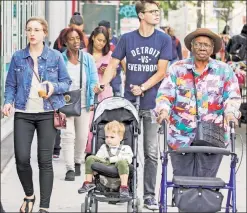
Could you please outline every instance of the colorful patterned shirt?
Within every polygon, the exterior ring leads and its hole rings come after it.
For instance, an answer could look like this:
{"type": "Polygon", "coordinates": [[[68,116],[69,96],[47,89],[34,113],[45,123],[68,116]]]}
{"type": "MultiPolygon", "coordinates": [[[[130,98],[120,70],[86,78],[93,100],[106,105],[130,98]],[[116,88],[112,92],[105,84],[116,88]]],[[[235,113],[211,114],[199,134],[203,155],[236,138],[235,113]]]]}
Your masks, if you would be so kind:
{"type": "MultiPolygon", "coordinates": [[[[214,60],[210,58],[209,63],[201,74],[195,71],[194,59],[193,57],[188,59],[182,60],[175,63],[170,67],[166,77],[163,81],[158,91],[156,99],[156,106],[155,110],[157,113],[162,109],[166,109],[170,116],[170,123],[168,131],[168,136],[167,140],[169,145],[172,149],[189,146],[193,141],[195,137],[196,123],[196,102],[194,82],[194,75],[195,77],[195,82],[197,93],[198,113],[202,121],[211,121],[222,126],[223,122],[223,111],[226,114],[231,112],[238,111],[241,103],[241,97],[237,78],[231,68],[225,63],[220,61],[214,60]]],[[[225,135],[226,143],[229,143],[229,135],[227,129],[229,128],[225,128],[226,132],[225,135]]]]}

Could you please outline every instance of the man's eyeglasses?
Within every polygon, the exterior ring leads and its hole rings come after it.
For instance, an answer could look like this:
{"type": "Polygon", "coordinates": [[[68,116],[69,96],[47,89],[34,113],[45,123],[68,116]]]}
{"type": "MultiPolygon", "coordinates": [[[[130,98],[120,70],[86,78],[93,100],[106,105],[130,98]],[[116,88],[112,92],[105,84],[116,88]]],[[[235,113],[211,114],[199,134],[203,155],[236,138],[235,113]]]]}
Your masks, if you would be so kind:
{"type": "Polygon", "coordinates": [[[210,49],[214,46],[206,43],[198,43],[196,42],[191,44],[193,45],[195,49],[203,48],[208,49],[210,49]]]}
{"type": "Polygon", "coordinates": [[[38,33],[42,31],[43,31],[43,29],[39,29],[37,28],[33,29],[30,28],[26,29],[27,34],[28,33],[31,33],[33,30],[34,33],[38,33]]]}
{"type": "Polygon", "coordinates": [[[143,11],[143,13],[152,13],[150,14],[154,15],[158,14],[159,16],[160,12],[159,10],[150,10],[148,11],[143,11]]]}

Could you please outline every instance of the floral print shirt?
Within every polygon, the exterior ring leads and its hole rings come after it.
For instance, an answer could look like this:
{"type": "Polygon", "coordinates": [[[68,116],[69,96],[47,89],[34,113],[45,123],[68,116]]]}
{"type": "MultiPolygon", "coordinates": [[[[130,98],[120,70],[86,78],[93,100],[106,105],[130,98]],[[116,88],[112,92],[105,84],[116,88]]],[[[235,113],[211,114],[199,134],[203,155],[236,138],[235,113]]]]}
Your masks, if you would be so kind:
{"type": "MultiPolygon", "coordinates": [[[[210,58],[208,64],[202,73],[200,74],[195,70],[194,57],[179,61],[170,66],[169,70],[158,91],[156,99],[156,105],[155,112],[157,113],[162,109],[166,109],[170,116],[170,125],[169,125],[167,142],[172,149],[189,146],[194,141],[196,130],[196,101],[194,85],[195,82],[197,94],[198,114],[203,121],[211,121],[222,126],[223,124],[223,114],[232,113],[230,112],[238,111],[241,103],[241,97],[237,78],[231,68],[225,63],[220,61],[214,60],[210,58]]],[[[229,141],[229,132],[225,127],[225,140],[227,144],[229,141]]]]}

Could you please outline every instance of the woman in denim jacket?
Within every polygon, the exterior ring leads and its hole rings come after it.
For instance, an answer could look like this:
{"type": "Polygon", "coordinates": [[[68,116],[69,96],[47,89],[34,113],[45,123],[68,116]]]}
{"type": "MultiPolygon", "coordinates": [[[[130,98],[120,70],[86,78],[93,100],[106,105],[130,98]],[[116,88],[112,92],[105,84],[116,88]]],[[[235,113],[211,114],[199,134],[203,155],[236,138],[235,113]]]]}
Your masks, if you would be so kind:
{"type": "Polygon", "coordinates": [[[94,98],[94,94],[93,90],[94,86],[98,83],[98,77],[96,65],[92,56],[89,54],[80,50],[80,43],[83,39],[83,35],[80,30],[69,27],[63,35],[63,42],[67,45],[67,50],[63,54],[63,55],[68,72],[72,80],[72,84],[69,90],[74,90],[79,89],[80,85],[80,62],[82,59],[82,77],[81,100],[82,107],[81,112],[81,116],[77,117],[67,117],[67,128],[61,131],[61,141],[64,158],[67,172],[66,171],[65,180],[68,181],[74,181],[76,176],[80,176],[81,172],[80,170],[84,157],[85,148],[87,141],[87,137],[89,129],[90,110],[93,106],[94,98]]]}
{"type": "Polygon", "coordinates": [[[26,196],[19,212],[32,212],[35,199],[32,176],[32,169],[30,163],[31,146],[35,129],[37,131],[38,145],[38,156],[40,187],[40,208],[39,212],[48,212],[53,183],[53,175],[52,156],[56,133],[54,126],[54,114],[53,109],[56,110],[64,106],[63,93],[68,91],[71,83],[64,61],[60,52],[50,49],[43,41],[48,32],[48,24],[44,19],[37,17],[31,17],[26,24],[26,32],[29,43],[26,48],[15,52],[12,58],[6,79],[5,94],[5,101],[3,109],[3,114],[9,116],[15,107],[14,124],[14,148],[18,175],[24,190],[26,196]],[[40,90],[40,84],[39,79],[48,90],[46,94],[38,94],[40,90]]]}

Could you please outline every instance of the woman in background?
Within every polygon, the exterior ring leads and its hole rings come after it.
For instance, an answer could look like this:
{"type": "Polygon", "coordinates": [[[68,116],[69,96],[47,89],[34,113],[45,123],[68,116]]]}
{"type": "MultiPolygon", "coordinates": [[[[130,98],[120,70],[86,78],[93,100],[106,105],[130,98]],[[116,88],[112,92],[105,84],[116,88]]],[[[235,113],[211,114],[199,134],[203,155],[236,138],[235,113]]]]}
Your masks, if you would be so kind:
{"type": "Polygon", "coordinates": [[[67,28],[63,35],[63,43],[65,43],[67,48],[63,54],[64,60],[67,67],[68,72],[72,80],[72,84],[69,90],[76,90],[80,88],[80,66],[82,66],[82,73],[81,77],[82,82],[81,95],[81,116],[75,117],[73,116],[67,117],[67,128],[62,130],[61,131],[61,136],[62,148],[67,171],[65,177],[65,181],[74,181],[76,176],[81,176],[81,164],[84,159],[84,154],[88,136],[90,116],[90,107],[92,107],[94,102],[94,94],[93,90],[94,86],[98,83],[98,78],[97,69],[93,57],[89,54],[80,50],[80,44],[83,39],[83,35],[81,31],[75,28],[67,28]]]}
{"type": "MultiPolygon", "coordinates": [[[[111,58],[112,51],[110,51],[110,47],[109,34],[107,29],[103,26],[99,26],[94,29],[89,38],[89,42],[87,48],[83,49],[92,55],[95,61],[98,72],[99,80],[100,82],[102,78],[105,70],[111,58]]],[[[103,99],[114,96],[113,95],[113,91],[111,86],[109,85],[105,85],[104,91],[98,95],[98,100],[100,103],[103,99]]],[[[86,149],[86,153],[90,153],[91,151],[91,146],[92,134],[93,133],[89,132],[88,139],[88,141],[86,149]]],[[[91,120],[90,124],[91,124],[93,117],[93,112],[91,115],[91,120]]]]}

